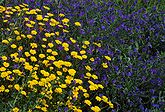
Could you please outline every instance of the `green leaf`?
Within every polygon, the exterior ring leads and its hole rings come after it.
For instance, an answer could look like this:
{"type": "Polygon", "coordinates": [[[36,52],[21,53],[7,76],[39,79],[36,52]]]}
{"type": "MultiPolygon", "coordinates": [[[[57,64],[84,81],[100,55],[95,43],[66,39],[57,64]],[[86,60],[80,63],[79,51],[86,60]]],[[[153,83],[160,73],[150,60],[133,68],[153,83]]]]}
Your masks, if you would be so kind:
{"type": "Polygon", "coordinates": [[[0,0],[0,5],[3,1],[5,0],[0,0]]]}
{"type": "Polygon", "coordinates": [[[136,48],[139,49],[139,46],[137,40],[135,43],[136,48]]]}

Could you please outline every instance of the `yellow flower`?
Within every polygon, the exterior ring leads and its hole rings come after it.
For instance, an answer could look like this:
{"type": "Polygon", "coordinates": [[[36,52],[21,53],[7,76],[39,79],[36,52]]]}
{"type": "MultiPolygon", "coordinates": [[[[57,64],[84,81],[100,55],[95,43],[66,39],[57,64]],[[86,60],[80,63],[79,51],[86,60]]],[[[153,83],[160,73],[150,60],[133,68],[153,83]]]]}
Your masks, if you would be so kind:
{"type": "Polygon", "coordinates": [[[19,51],[23,50],[23,46],[19,46],[18,49],[19,51]]]}
{"type": "Polygon", "coordinates": [[[59,32],[55,32],[56,35],[59,36],[59,32]]]}
{"type": "Polygon", "coordinates": [[[62,46],[65,48],[69,47],[69,44],[64,42],[63,44],[62,42],[62,46]]]}
{"type": "Polygon", "coordinates": [[[49,33],[45,33],[46,38],[47,37],[51,37],[51,34],[49,33]]]}
{"type": "Polygon", "coordinates": [[[106,96],[102,96],[102,100],[105,102],[108,102],[108,98],[106,96]]]}
{"type": "Polygon", "coordinates": [[[46,6],[43,6],[44,9],[49,10],[50,10],[50,8],[46,6]]]}
{"type": "Polygon", "coordinates": [[[75,56],[75,58],[77,58],[81,60],[84,59],[79,55],[75,56]]]}
{"type": "Polygon", "coordinates": [[[101,47],[101,43],[97,43],[93,42],[93,44],[99,47],[101,47]]]}
{"type": "Polygon", "coordinates": [[[28,81],[29,85],[32,86],[38,84],[38,81],[36,80],[31,80],[33,81],[28,81]]]}
{"type": "Polygon", "coordinates": [[[58,85],[62,88],[66,88],[67,87],[66,84],[65,84],[58,85]]]}
{"type": "Polygon", "coordinates": [[[55,72],[57,73],[57,75],[61,76],[62,74],[62,72],[60,71],[55,72]]]}
{"type": "Polygon", "coordinates": [[[20,7],[18,6],[13,7],[18,10],[20,10],[20,7]]]}
{"type": "MultiPolygon", "coordinates": [[[[4,23],[9,21],[7,20],[3,20],[4,23]]],[[[10,31],[10,29],[6,29],[9,31],[10,31]]]]}
{"type": "Polygon", "coordinates": [[[48,43],[48,45],[51,49],[54,45],[53,43],[48,43]]]}
{"type": "Polygon", "coordinates": [[[38,25],[43,26],[45,25],[45,23],[39,22],[38,25]]]}
{"type": "Polygon", "coordinates": [[[61,13],[59,15],[60,17],[64,17],[65,15],[61,13]]]}
{"type": "Polygon", "coordinates": [[[2,72],[7,70],[6,69],[5,67],[0,67],[0,71],[2,72]]]}
{"type": "Polygon", "coordinates": [[[5,91],[7,94],[10,90],[9,89],[5,89],[5,91]]]}
{"type": "Polygon", "coordinates": [[[82,112],[82,110],[80,109],[75,108],[74,110],[73,108],[74,112],[82,112]]]}
{"type": "Polygon", "coordinates": [[[69,51],[69,48],[64,48],[65,51],[69,51]]]}
{"type": "Polygon", "coordinates": [[[20,88],[19,84],[15,84],[14,87],[15,89],[19,91],[20,89],[20,88]]]}
{"type": "Polygon", "coordinates": [[[21,62],[25,62],[27,60],[24,58],[20,58],[19,61],[21,62]]]}
{"type": "Polygon", "coordinates": [[[45,54],[39,54],[39,57],[42,58],[46,57],[45,54]]]}
{"type": "Polygon", "coordinates": [[[51,54],[55,56],[59,54],[55,51],[50,52],[53,53],[51,54]]]}
{"type": "Polygon", "coordinates": [[[12,41],[12,38],[8,38],[8,41],[12,41]]]}
{"type": "Polygon", "coordinates": [[[35,12],[37,11],[33,9],[28,12],[25,13],[29,14],[38,14],[35,12]]]}
{"type": "Polygon", "coordinates": [[[29,18],[25,17],[24,19],[25,21],[29,21],[29,18]]]}
{"type": "Polygon", "coordinates": [[[41,107],[41,110],[45,112],[47,112],[47,108],[45,107],[41,107]]]}
{"type": "Polygon", "coordinates": [[[8,85],[8,88],[12,88],[14,86],[12,85],[8,85]]]}
{"type": "Polygon", "coordinates": [[[56,40],[54,41],[58,44],[59,44],[63,43],[59,40],[56,40]]]}
{"type": "Polygon", "coordinates": [[[29,108],[28,112],[32,112],[31,108],[30,110],[29,108]]]}
{"type": "Polygon", "coordinates": [[[75,22],[75,26],[81,26],[81,23],[79,22],[75,22]]]}
{"type": "Polygon", "coordinates": [[[29,65],[25,65],[24,68],[30,71],[32,71],[33,67],[34,66],[29,65]]]}
{"type": "Polygon", "coordinates": [[[26,23],[26,26],[30,28],[33,27],[34,27],[34,26],[28,23],[26,23]]]}
{"type": "Polygon", "coordinates": [[[17,107],[16,107],[11,110],[14,112],[19,112],[19,108],[17,107]]]}
{"type": "Polygon", "coordinates": [[[49,72],[47,72],[44,70],[40,70],[41,74],[42,74],[46,77],[49,76],[49,72]]]}
{"type": "Polygon", "coordinates": [[[41,10],[37,8],[35,9],[37,12],[41,12],[41,10]]]}
{"type": "Polygon", "coordinates": [[[5,62],[3,63],[4,67],[7,67],[5,68],[9,67],[9,63],[5,62]]]}
{"type": "Polygon", "coordinates": [[[20,77],[22,74],[22,72],[20,70],[16,69],[14,69],[13,72],[14,73],[19,75],[20,77]]]}
{"type": "Polygon", "coordinates": [[[42,20],[43,19],[42,15],[37,15],[36,18],[36,20],[42,20]]]}
{"type": "Polygon", "coordinates": [[[63,29],[64,34],[65,33],[68,33],[70,31],[63,29]]]}
{"type": "Polygon", "coordinates": [[[32,30],[31,33],[32,35],[36,35],[37,33],[37,31],[36,30],[32,30]]]}
{"type": "Polygon", "coordinates": [[[10,55],[12,59],[14,57],[15,59],[18,55],[18,53],[15,53],[10,55]]]}
{"type": "Polygon", "coordinates": [[[92,75],[93,80],[94,79],[98,79],[99,78],[95,75],[92,75]]]}
{"type": "Polygon", "coordinates": [[[64,62],[63,66],[64,65],[68,67],[72,66],[72,63],[70,62],[64,62]]]}
{"type": "Polygon", "coordinates": [[[65,18],[61,21],[65,24],[67,24],[69,21],[69,19],[65,18]]]}
{"type": "Polygon", "coordinates": [[[51,17],[55,15],[51,13],[47,13],[48,16],[51,17]]]}
{"type": "Polygon", "coordinates": [[[0,13],[4,12],[6,9],[5,7],[1,6],[0,7],[0,13]]]}
{"type": "Polygon", "coordinates": [[[35,43],[30,43],[30,46],[33,48],[37,48],[37,44],[35,43]]]}
{"type": "Polygon", "coordinates": [[[12,12],[16,12],[18,10],[14,9],[11,9],[12,12]]]}
{"type": "Polygon", "coordinates": [[[71,56],[76,56],[78,53],[76,51],[72,51],[71,54],[71,56]]]}
{"type": "Polygon", "coordinates": [[[67,79],[65,79],[65,83],[68,84],[72,83],[71,82],[71,80],[67,79]]]}
{"type": "Polygon", "coordinates": [[[100,112],[101,110],[98,106],[94,106],[94,108],[92,105],[91,110],[93,110],[95,112],[100,112]]]}
{"type": "Polygon", "coordinates": [[[41,39],[44,41],[47,41],[47,39],[45,38],[41,39]]]}
{"type": "Polygon", "coordinates": [[[40,109],[41,107],[38,105],[35,106],[36,109],[40,109]]]}
{"type": "Polygon", "coordinates": [[[27,57],[31,56],[29,52],[26,52],[24,53],[26,57],[27,57]]]}
{"type": "Polygon", "coordinates": [[[86,76],[91,77],[91,73],[87,72],[86,75],[86,76]]]}
{"type": "Polygon", "coordinates": [[[33,26],[36,22],[34,21],[30,21],[30,22],[33,26]]]}
{"type": "Polygon", "coordinates": [[[109,108],[114,108],[114,106],[109,100],[108,105],[111,107],[109,108]]]}
{"type": "Polygon", "coordinates": [[[106,59],[110,61],[112,59],[108,56],[104,56],[106,59]]]}
{"type": "Polygon", "coordinates": [[[72,38],[70,38],[70,41],[73,43],[77,43],[75,42],[77,41],[72,38]]]}
{"type": "Polygon", "coordinates": [[[52,49],[47,49],[47,52],[50,53],[52,52],[52,49]]]}
{"type": "Polygon", "coordinates": [[[81,49],[80,54],[85,54],[87,52],[84,50],[82,50],[81,49]]]}
{"type": "Polygon", "coordinates": [[[56,79],[56,76],[53,74],[52,73],[49,77],[50,80],[52,80],[56,79]]]}
{"type": "Polygon", "coordinates": [[[108,68],[108,67],[107,63],[102,63],[103,68],[108,68]]]}
{"type": "Polygon", "coordinates": [[[86,99],[87,97],[88,99],[89,95],[88,93],[84,93],[83,95],[86,99]]]}
{"type": "Polygon", "coordinates": [[[25,96],[26,96],[26,92],[25,91],[21,91],[21,94],[25,96]]]}
{"type": "Polygon", "coordinates": [[[0,92],[4,92],[5,91],[5,87],[6,86],[2,85],[0,87],[0,92]]]}
{"type": "Polygon", "coordinates": [[[18,47],[14,44],[12,44],[11,47],[12,48],[14,49],[18,47]]]}
{"type": "Polygon", "coordinates": [[[68,75],[66,77],[66,81],[65,79],[66,84],[70,84],[73,79],[73,77],[68,75]]]}
{"type": "Polygon", "coordinates": [[[25,38],[27,37],[23,34],[21,34],[21,37],[25,38]]]}
{"type": "Polygon", "coordinates": [[[14,30],[14,32],[16,35],[20,35],[20,32],[18,30],[14,30]]]}
{"type": "Polygon", "coordinates": [[[56,88],[55,91],[56,92],[61,94],[62,93],[62,89],[60,88],[56,88]]]}
{"type": "Polygon", "coordinates": [[[36,54],[36,50],[30,50],[30,52],[32,55],[36,54]]]}
{"type": "Polygon", "coordinates": [[[77,72],[73,69],[69,69],[68,72],[71,76],[74,76],[76,73],[77,72]]]}
{"type": "Polygon", "coordinates": [[[87,55],[82,55],[82,58],[87,59],[87,55]]]}
{"type": "Polygon", "coordinates": [[[55,26],[59,24],[59,22],[54,19],[51,18],[50,20],[50,24],[51,26],[55,26]]]}
{"type": "Polygon", "coordinates": [[[40,45],[44,48],[46,48],[46,45],[42,44],[44,45],[40,45]]]}
{"type": "Polygon", "coordinates": [[[8,76],[9,74],[6,72],[1,72],[1,77],[4,78],[8,76]]]}
{"type": "Polygon", "coordinates": [[[48,18],[44,18],[43,21],[48,21],[49,19],[48,18]]]}
{"type": "Polygon", "coordinates": [[[0,57],[2,58],[2,60],[6,61],[7,59],[7,57],[5,56],[0,57]]]}
{"type": "Polygon", "coordinates": [[[27,7],[29,5],[27,4],[23,3],[21,4],[27,7]]]}
{"type": "Polygon", "coordinates": [[[2,43],[7,44],[9,44],[9,41],[7,40],[2,40],[2,43]]]}
{"type": "Polygon", "coordinates": [[[92,104],[90,100],[86,100],[83,102],[89,106],[92,104]]]}
{"type": "Polygon", "coordinates": [[[44,60],[42,63],[46,65],[48,65],[49,61],[48,60],[44,60]]]}
{"type": "Polygon", "coordinates": [[[53,70],[55,68],[51,66],[51,67],[48,68],[51,70],[53,70]]]}
{"type": "Polygon", "coordinates": [[[33,36],[29,34],[28,36],[27,34],[27,38],[31,39],[32,37],[33,39],[33,36]]]}
{"type": "Polygon", "coordinates": [[[84,41],[85,46],[86,45],[89,45],[91,43],[88,41],[84,41]]]}
{"type": "Polygon", "coordinates": [[[93,84],[89,86],[89,88],[92,92],[93,91],[98,89],[98,86],[95,84],[93,84]]]}
{"type": "Polygon", "coordinates": [[[105,88],[100,84],[98,84],[98,87],[102,89],[105,88]]]}
{"type": "Polygon", "coordinates": [[[98,96],[97,96],[94,98],[98,101],[101,101],[101,98],[98,96]]]}
{"type": "Polygon", "coordinates": [[[36,57],[32,56],[30,58],[32,62],[36,62],[37,61],[36,57]]]}
{"type": "Polygon", "coordinates": [[[65,67],[61,68],[63,69],[63,72],[67,72],[69,70],[65,67]]]}
{"type": "Polygon", "coordinates": [[[82,84],[83,83],[81,79],[75,79],[73,80],[77,82],[75,83],[82,84]]]}

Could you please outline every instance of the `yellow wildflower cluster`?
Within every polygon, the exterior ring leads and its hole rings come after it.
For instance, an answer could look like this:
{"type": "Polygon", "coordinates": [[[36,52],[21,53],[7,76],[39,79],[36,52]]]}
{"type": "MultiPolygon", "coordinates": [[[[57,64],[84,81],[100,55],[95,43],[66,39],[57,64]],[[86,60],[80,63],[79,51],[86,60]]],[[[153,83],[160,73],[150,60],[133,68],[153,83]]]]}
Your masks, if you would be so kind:
{"type": "MultiPolygon", "coordinates": [[[[2,56],[1,55],[2,62],[0,66],[0,94],[6,93],[12,98],[11,93],[18,93],[19,98],[24,98],[26,103],[31,100],[33,101],[34,107],[27,107],[29,112],[34,109],[40,110],[46,112],[52,109],[58,109],[58,107],[62,107],[67,106],[68,110],[72,110],[75,112],[82,112],[84,106],[95,112],[100,112],[102,107],[96,106],[94,102],[104,102],[111,108],[113,108],[113,105],[105,95],[101,97],[97,96],[94,100],[89,98],[94,96],[95,91],[100,91],[105,87],[100,83],[96,83],[93,81],[99,80],[99,76],[97,76],[95,71],[92,67],[88,62],[93,63],[96,57],[90,55],[87,51],[90,47],[92,45],[96,47],[101,47],[101,43],[93,43],[87,40],[82,41],[84,42],[77,41],[77,39],[73,37],[62,37],[63,34],[69,33],[70,20],[61,13],[57,16],[61,18],[61,22],[55,19],[55,14],[49,13],[50,9],[47,5],[42,7],[47,11],[45,12],[39,9],[29,9],[27,4],[22,4],[20,5],[6,8],[0,5],[0,13],[2,13],[2,18],[5,20],[8,16],[8,20],[10,20],[9,27],[5,28],[0,28],[4,31],[10,32],[13,36],[9,35],[8,34],[8,38],[3,39],[2,42],[5,47],[7,52],[2,56]],[[19,17],[23,14],[23,19],[21,22],[22,28],[16,23],[13,27],[14,19],[19,17]],[[84,78],[79,76],[84,73],[84,78]],[[81,66],[83,70],[79,70],[81,66]]],[[[108,62],[112,59],[107,55],[103,57],[107,60],[102,64],[103,68],[108,68],[108,62]]],[[[21,107],[15,107],[11,110],[15,112],[21,111],[21,107]]],[[[78,27],[82,27],[80,22],[75,22],[74,25],[78,27]]],[[[98,52],[95,49],[91,52],[98,52]]]]}

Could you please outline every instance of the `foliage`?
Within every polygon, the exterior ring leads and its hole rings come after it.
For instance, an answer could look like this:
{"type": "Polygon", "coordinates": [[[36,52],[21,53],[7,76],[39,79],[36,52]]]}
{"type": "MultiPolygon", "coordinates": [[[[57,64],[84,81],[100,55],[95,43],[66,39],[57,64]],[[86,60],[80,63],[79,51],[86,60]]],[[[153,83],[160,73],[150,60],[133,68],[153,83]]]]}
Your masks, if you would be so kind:
{"type": "MultiPolygon", "coordinates": [[[[1,49],[1,56],[4,55],[9,56],[18,50],[18,57],[20,56],[33,66],[38,63],[39,58],[39,54],[43,53],[48,57],[50,53],[45,50],[49,48],[47,43],[53,43],[52,50],[57,52],[56,60],[63,60],[70,62],[73,66],[67,68],[76,70],[76,79],[79,79],[83,81],[82,87],[89,90],[88,78],[83,78],[87,71],[97,76],[98,80],[91,79],[95,84],[101,84],[100,87],[104,86],[95,93],[100,97],[102,97],[102,92],[112,103],[114,108],[112,109],[108,107],[104,101],[100,104],[94,100],[95,92],[89,92],[90,96],[89,100],[94,104],[99,105],[99,106],[103,112],[111,111],[115,112],[126,111],[162,112],[164,111],[165,81],[164,83],[165,75],[164,67],[165,59],[164,51],[165,47],[164,28],[164,4],[163,0],[154,1],[150,0],[89,0],[73,0],[65,1],[41,0],[32,1],[25,0],[24,2],[29,5],[30,10],[40,8],[42,13],[38,12],[43,18],[49,12],[53,14],[53,16],[47,19],[53,18],[64,27],[54,27],[49,24],[50,20],[46,21],[40,20],[36,20],[36,15],[27,14],[26,10],[15,13],[17,14],[12,14],[12,18],[7,17],[2,12],[1,17],[5,16],[5,19],[0,17],[1,26],[1,30],[0,34],[2,38],[3,42],[1,49]],[[37,61],[32,60],[24,55],[24,52],[29,52],[33,49],[37,50],[36,57],[37,61]],[[71,51],[82,52],[83,48],[87,53],[83,56],[88,58],[80,60],[83,54],[74,57],[70,56],[71,51]],[[36,22],[33,28],[27,28],[26,23],[32,24],[32,21],[25,20],[25,16],[36,22]],[[31,48],[30,43],[36,43],[38,48],[31,48]],[[68,18],[68,24],[65,24],[61,21],[65,18],[68,18]],[[37,31],[37,35],[30,34],[32,29],[37,31]],[[67,44],[58,44],[54,41],[55,39],[67,44]],[[14,49],[10,48],[13,43],[18,47],[14,49]],[[47,25],[38,25],[39,21],[44,23],[47,25]],[[22,46],[24,48],[20,51],[17,49],[22,46]],[[6,45],[4,40],[8,41],[10,43],[6,45]],[[25,34],[26,38],[23,38],[21,34],[25,34]],[[20,36],[22,40],[15,40],[20,36]],[[43,42],[47,47],[43,49],[43,42]],[[45,5],[48,10],[45,11],[45,5]],[[58,17],[64,15],[64,17],[58,17]],[[45,37],[47,34],[48,38],[45,37]]],[[[14,106],[23,106],[18,108],[22,111],[27,111],[28,106],[35,110],[33,106],[39,104],[36,99],[40,98],[47,102],[50,106],[51,100],[45,96],[35,93],[32,88],[29,89],[27,81],[31,81],[33,78],[24,78],[18,75],[13,84],[17,83],[24,88],[23,89],[27,94],[28,98],[20,93],[22,89],[19,91],[12,88],[13,94],[8,95],[10,102],[6,103],[7,102],[4,98],[4,94],[1,95],[2,100],[2,104],[0,108],[6,109],[8,111],[9,107],[14,109],[14,106]],[[29,103],[22,101],[22,98],[27,98],[29,103]],[[15,97],[17,96],[21,95],[24,97],[15,97]],[[25,87],[22,84],[26,82],[25,87]],[[17,104],[18,101],[21,105],[17,104]]],[[[57,111],[61,111],[66,109],[64,105],[68,100],[66,97],[69,91],[73,91],[72,87],[77,86],[74,80],[66,89],[62,89],[64,93],[60,96],[55,90],[56,86],[60,86],[60,84],[56,84],[49,82],[53,87],[54,90],[52,94],[55,99],[53,103],[57,105],[57,101],[62,101],[64,104],[62,104],[58,107],[49,107],[54,109],[57,111]]],[[[89,101],[82,102],[85,100],[81,92],[76,101],[75,99],[71,100],[76,105],[81,102],[82,105],[79,105],[83,111],[88,111],[92,109],[100,110],[95,107],[88,106],[89,101]]],[[[41,65],[38,69],[44,70],[57,75],[60,83],[64,82],[65,77],[58,76],[58,74],[54,73],[58,68],[54,67],[52,71],[44,65],[41,65]]],[[[18,1],[12,0],[5,3],[8,6],[19,5],[24,1],[18,1]]],[[[16,62],[13,62],[10,58],[8,63],[13,66],[16,62]]],[[[25,70],[23,64],[21,70],[29,74],[29,71],[25,70]]],[[[39,79],[44,77],[38,72],[37,72],[39,79]]],[[[42,91],[41,87],[35,85],[35,88],[42,91]]],[[[64,76],[68,73],[61,70],[64,76]]],[[[2,59],[0,65],[4,66],[2,59]]],[[[2,81],[4,86],[6,87],[5,81],[2,81]]],[[[13,71],[12,67],[8,70],[13,71]]]]}

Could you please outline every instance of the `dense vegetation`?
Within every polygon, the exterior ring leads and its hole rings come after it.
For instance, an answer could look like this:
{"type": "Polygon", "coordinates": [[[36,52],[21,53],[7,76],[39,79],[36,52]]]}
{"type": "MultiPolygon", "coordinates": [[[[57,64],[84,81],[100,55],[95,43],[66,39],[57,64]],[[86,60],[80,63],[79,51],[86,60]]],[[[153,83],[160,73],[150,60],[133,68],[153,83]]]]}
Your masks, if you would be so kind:
{"type": "Polygon", "coordinates": [[[0,3],[0,87],[0,110],[6,112],[12,111],[17,112],[36,112],[40,111],[49,112],[93,112],[152,112],[161,112],[165,111],[165,52],[165,5],[163,0],[87,0],[6,0],[1,0],[0,3]]]}

